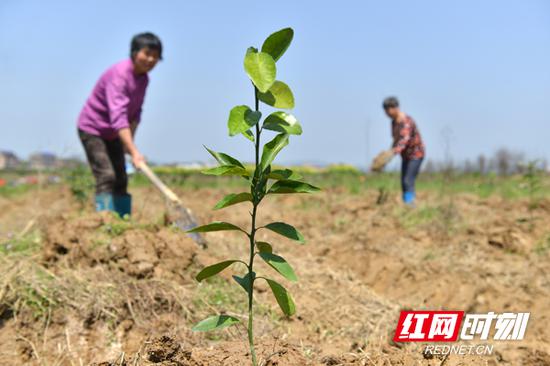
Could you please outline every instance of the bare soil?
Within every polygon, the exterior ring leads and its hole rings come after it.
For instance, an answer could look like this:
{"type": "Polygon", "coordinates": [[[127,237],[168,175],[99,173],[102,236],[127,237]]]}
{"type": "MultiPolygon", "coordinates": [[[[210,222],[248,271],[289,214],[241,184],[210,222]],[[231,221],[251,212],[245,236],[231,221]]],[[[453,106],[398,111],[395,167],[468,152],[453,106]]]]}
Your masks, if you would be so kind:
{"type": "MultiPolygon", "coordinates": [[[[297,226],[309,241],[304,247],[261,230],[259,239],[267,241],[294,266],[300,280],[295,284],[285,283],[297,305],[297,315],[291,318],[282,317],[268,288],[259,282],[256,295],[258,355],[263,365],[550,365],[550,269],[549,264],[550,201],[543,201],[531,212],[526,201],[461,195],[441,197],[434,193],[420,193],[419,205],[414,211],[402,207],[397,196],[390,196],[387,203],[378,206],[376,192],[357,194],[335,189],[309,196],[280,196],[261,204],[259,224],[283,220],[297,226]],[[422,344],[396,344],[391,341],[400,309],[445,309],[484,313],[489,311],[532,312],[524,341],[494,343],[493,355],[477,356],[424,357],[422,344]]],[[[246,257],[247,243],[238,233],[222,232],[207,234],[208,248],[203,250],[181,232],[164,223],[164,202],[151,187],[134,190],[134,216],[130,224],[107,214],[81,210],[64,188],[51,188],[0,201],[0,240],[5,244],[38,229],[41,235],[38,247],[32,252],[0,256],[0,365],[249,365],[249,354],[243,325],[208,334],[190,332],[191,325],[209,315],[220,312],[240,316],[245,315],[245,294],[231,280],[232,269],[223,273],[220,279],[199,285],[193,278],[202,267],[224,259],[246,257]]],[[[218,219],[247,227],[249,219],[246,203],[217,212],[210,209],[228,191],[208,189],[178,192],[203,224],[218,219]]],[[[259,263],[257,271],[276,276],[270,268],[259,263]]]]}

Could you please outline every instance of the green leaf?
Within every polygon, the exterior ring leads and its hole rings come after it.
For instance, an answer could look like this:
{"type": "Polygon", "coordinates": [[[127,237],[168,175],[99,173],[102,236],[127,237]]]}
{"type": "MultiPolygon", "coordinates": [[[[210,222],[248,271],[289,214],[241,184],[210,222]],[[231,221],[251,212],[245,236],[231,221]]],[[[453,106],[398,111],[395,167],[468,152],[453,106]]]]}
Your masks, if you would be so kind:
{"type": "Polygon", "coordinates": [[[266,252],[260,252],[260,257],[269,265],[287,279],[291,281],[297,281],[297,276],[292,268],[284,258],[275,254],[266,252]]]}
{"type": "Polygon", "coordinates": [[[228,128],[230,136],[234,136],[238,134],[244,133],[254,126],[258,123],[261,117],[261,112],[251,110],[248,106],[244,105],[232,107],[228,120],[228,128]]]}
{"type": "Polygon", "coordinates": [[[200,232],[204,232],[225,231],[240,231],[245,232],[241,228],[235,225],[230,223],[217,221],[206,225],[199,226],[187,231],[187,233],[200,232]]]}
{"type": "Polygon", "coordinates": [[[263,151],[261,159],[261,170],[264,171],[272,163],[276,156],[289,142],[289,134],[278,134],[274,139],[264,145],[263,151]]]}
{"type": "Polygon", "coordinates": [[[274,84],[276,77],[276,66],[273,58],[269,53],[248,51],[244,60],[244,67],[247,74],[251,80],[260,92],[265,93],[274,84]]]}
{"type": "Polygon", "coordinates": [[[294,108],[295,103],[294,100],[294,96],[291,90],[288,85],[280,81],[275,81],[271,88],[267,92],[258,94],[258,98],[263,102],[268,105],[275,107],[275,108],[290,109],[294,108]]]}
{"type": "Polygon", "coordinates": [[[272,194],[299,193],[309,193],[316,192],[320,190],[319,188],[304,182],[297,181],[293,180],[279,180],[272,185],[268,192],[272,194]]]}
{"type": "Polygon", "coordinates": [[[217,160],[219,164],[224,165],[229,165],[238,166],[244,168],[244,165],[238,160],[224,153],[220,152],[216,152],[212,150],[205,146],[204,146],[207,151],[217,160]]]}
{"type": "Polygon", "coordinates": [[[221,329],[232,325],[241,322],[238,318],[232,316],[226,315],[219,315],[213,316],[207,318],[203,320],[197,324],[191,329],[194,331],[208,331],[221,329]]]}
{"type": "Polygon", "coordinates": [[[264,121],[263,128],[279,132],[290,134],[298,135],[302,134],[302,130],[301,126],[296,118],[292,115],[281,111],[277,111],[269,115],[264,121]]]}
{"type": "Polygon", "coordinates": [[[301,179],[302,177],[301,175],[289,169],[283,169],[281,170],[274,170],[269,173],[268,176],[269,179],[279,180],[283,180],[292,179],[292,180],[301,179]]]}
{"type": "Polygon", "coordinates": [[[256,241],[256,246],[261,253],[272,253],[273,250],[271,244],[264,242],[258,241],[257,243],[256,241]]]}
{"type": "Polygon", "coordinates": [[[252,272],[252,274],[248,273],[245,276],[241,277],[234,275],[232,276],[237,283],[248,293],[252,292],[252,287],[253,281],[251,281],[251,278],[255,278],[255,272],[252,272]]]}
{"type": "Polygon", "coordinates": [[[294,32],[292,28],[284,28],[270,35],[263,43],[261,51],[270,54],[275,61],[277,61],[283,55],[290,45],[293,38],[294,32]]]}
{"type": "Polygon", "coordinates": [[[213,276],[224,270],[224,269],[228,267],[232,264],[236,262],[240,262],[237,260],[228,260],[226,261],[220,262],[210,266],[208,266],[204,268],[197,274],[196,279],[200,282],[205,279],[213,276]]]}
{"type": "Polygon", "coordinates": [[[290,316],[294,314],[296,310],[295,308],[295,304],[289,292],[281,285],[277,282],[273,280],[265,278],[268,283],[281,309],[285,315],[290,316]]]}
{"type": "Polygon", "coordinates": [[[252,202],[253,197],[250,193],[244,192],[243,193],[239,193],[237,194],[233,193],[227,195],[214,206],[214,209],[220,209],[236,204],[243,202],[248,201],[252,202]]]}
{"type": "Polygon", "coordinates": [[[232,165],[223,165],[214,168],[210,168],[202,171],[203,174],[208,175],[223,176],[234,175],[243,176],[247,176],[249,175],[247,170],[243,167],[232,165]]]}
{"type": "Polygon", "coordinates": [[[305,240],[302,234],[295,228],[291,225],[287,224],[283,222],[272,222],[264,227],[275,232],[290,239],[297,241],[301,243],[305,243],[305,240]]]}
{"type": "Polygon", "coordinates": [[[255,138],[253,133],[249,130],[248,130],[244,132],[243,131],[242,135],[249,140],[253,142],[255,141],[255,138]]]}

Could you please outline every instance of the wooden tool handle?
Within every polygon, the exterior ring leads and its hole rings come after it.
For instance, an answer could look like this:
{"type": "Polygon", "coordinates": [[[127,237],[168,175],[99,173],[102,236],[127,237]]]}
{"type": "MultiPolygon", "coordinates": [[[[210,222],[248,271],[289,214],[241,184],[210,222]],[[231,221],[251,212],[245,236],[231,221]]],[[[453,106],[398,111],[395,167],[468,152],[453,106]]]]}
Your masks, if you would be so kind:
{"type": "Polygon", "coordinates": [[[137,168],[144,173],[153,184],[160,190],[162,194],[172,202],[181,203],[180,199],[177,196],[171,189],[166,186],[150,168],[145,162],[142,162],[137,168]]]}

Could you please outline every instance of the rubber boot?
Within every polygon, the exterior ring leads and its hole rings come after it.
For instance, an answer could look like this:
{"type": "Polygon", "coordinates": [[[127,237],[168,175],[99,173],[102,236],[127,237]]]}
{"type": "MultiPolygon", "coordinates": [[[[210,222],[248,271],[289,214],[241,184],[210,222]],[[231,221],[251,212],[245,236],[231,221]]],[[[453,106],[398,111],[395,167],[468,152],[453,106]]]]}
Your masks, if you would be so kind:
{"type": "Polygon", "coordinates": [[[415,192],[413,191],[408,191],[403,193],[403,202],[408,205],[412,207],[414,207],[415,196],[415,192]]]}
{"type": "Polygon", "coordinates": [[[95,195],[95,201],[96,211],[103,211],[107,210],[110,211],[114,211],[114,204],[113,195],[109,193],[100,193],[95,195]]]}
{"type": "Polygon", "coordinates": [[[122,195],[114,195],[114,211],[116,211],[121,218],[124,218],[131,215],[132,201],[132,196],[129,194],[126,194],[122,195]]]}

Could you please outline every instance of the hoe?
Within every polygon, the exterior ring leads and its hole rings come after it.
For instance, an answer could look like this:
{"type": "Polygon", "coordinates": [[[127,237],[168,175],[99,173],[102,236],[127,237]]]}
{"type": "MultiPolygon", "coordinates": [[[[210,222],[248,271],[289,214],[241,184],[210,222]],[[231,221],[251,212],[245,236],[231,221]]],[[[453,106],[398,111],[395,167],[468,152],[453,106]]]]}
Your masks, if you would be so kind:
{"type": "MultiPolygon", "coordinates": [[[[191,210],[185,206],[178,196],[160,180],[160,179],[150,168],[144,161],[138,168],[142,172],[146,175],[149,180],[154,184],[165,197],[167,200],[167,208],[168,216],[173,223],[180,229],[186,232],[198,226],[195,218],[191,210]]],[[[198,233],[188,233],[186,234],[202,247],[206,249],[206,240],[198,233]]]]}

